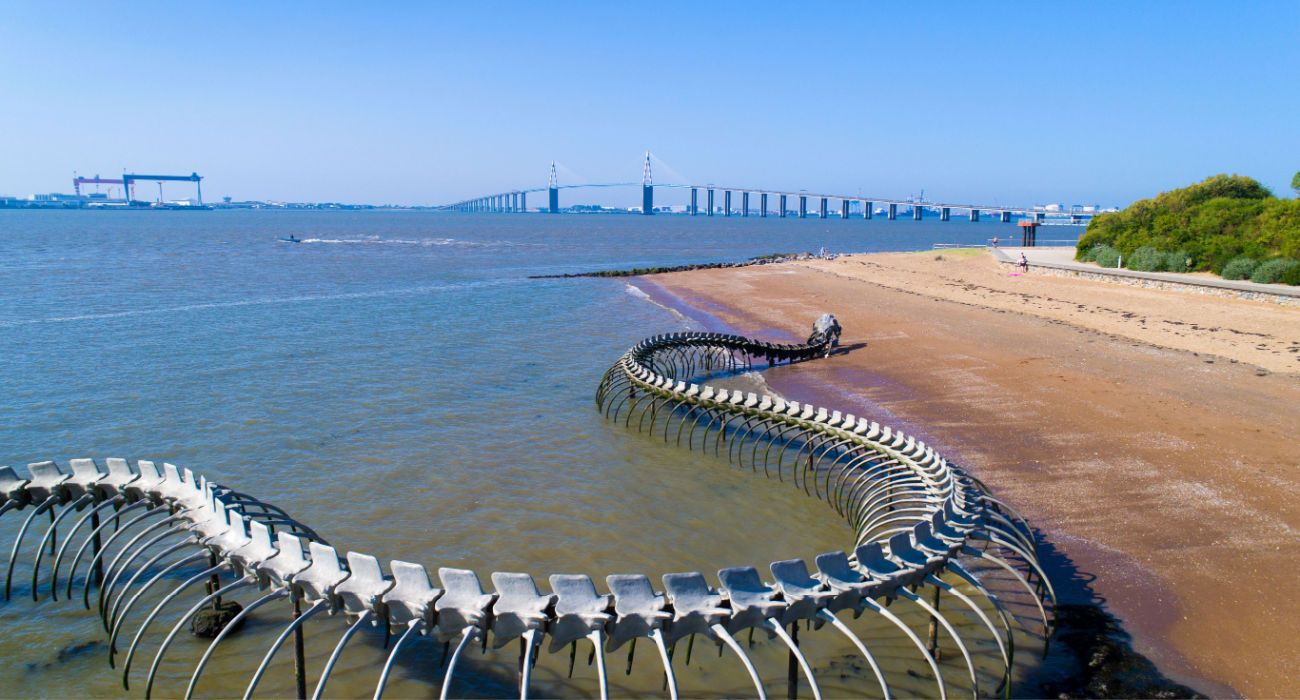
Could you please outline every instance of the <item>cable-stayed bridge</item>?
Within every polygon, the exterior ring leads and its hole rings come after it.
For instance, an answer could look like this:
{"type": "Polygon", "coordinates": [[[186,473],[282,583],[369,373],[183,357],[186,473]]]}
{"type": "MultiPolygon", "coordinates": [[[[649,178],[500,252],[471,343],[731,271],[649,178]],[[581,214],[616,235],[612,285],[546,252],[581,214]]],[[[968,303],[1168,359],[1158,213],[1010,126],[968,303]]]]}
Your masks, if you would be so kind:
{"type": "Polygon", "coordinates": [[[903,214],[919,221],[928,213],[937,214],[940,221],[949,221],[954,210],[971,221],[979,221],[982,215],[991,216],[1003,222],[1011,222],[1015,217],[1041,223],[1086,224],[1097,211],[1093,209],[1058,210],[1045,207],[932,201],[916,197],[898,198],[774,189],[758,187],[736,187],[711,184],[679,184],[653,183],[648,152],[641,182],[559,184],[553,162],[547,187],[513,190],[480,196],[445,205],[441,209],[451,211],[499,213],[518,213],[528,211],[528,194],[546,193],[547,205],[537,211],[560,214],[560,190],[634,187],[640,185],[642,189],[641,215],[655,214],[654,198],[656,188],[690,189],[690,203],[686,211],[690,216],[789,217],[807,218],[810,214],[824,219],[835,215],[846,220],[855,215],[867,220],[879,214],[892,220],[903,214]]]}

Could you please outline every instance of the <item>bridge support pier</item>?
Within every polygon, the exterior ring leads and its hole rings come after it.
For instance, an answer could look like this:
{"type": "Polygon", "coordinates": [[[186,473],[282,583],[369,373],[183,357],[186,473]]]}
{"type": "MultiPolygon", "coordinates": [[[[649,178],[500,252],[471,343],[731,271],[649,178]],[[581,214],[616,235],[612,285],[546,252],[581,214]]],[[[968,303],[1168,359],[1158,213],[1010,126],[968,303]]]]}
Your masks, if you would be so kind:
{"type": "Polygon", "coordinates": [[[873,214],[872,210],[873,206],[873,203],[869,201],[863,201],[862,205],[863,207],[863,218],[867,220],[872,219],[873,214]]]}
{"type": "Polygon", "coordinates": [[[849,200],[845,199],[841,201],[841,219],[849,219],[849,200]]]}
{"type": "Polygon", "coordinates": [[[950,207],[942,207],[940,214],[940,220],[946,222],[950,220],[950,207]]]}
{"type": "Polygon", "coordinates": [[[897,216],[897,203],[889,203],[888,206],[888,212],[887,216],[888,220],[896,220],[897,216]]]}
{"type": "Polygon", "coordinates": [[[706,189],[707,201],[707,216],[714,216],[714,189],[706,189]]]}
{"type": "Polygon", "coordinates": [[[526,202],[527,192],[520,192],[520,211],[526,214],[527,210],[527,200],[526,202]]]}
{"type": "Polygon", "coordinates": [[[978,222],[980,219],[980,211],[977,209],[971,209],[969,213],[969,220],[972,222],[978,222]]]}
{"type": "Polygon", "coordinates": [[[806,218],[807,212],[807,197],[802,195],[799,198],[799,218],[806,218]]]}
{"type": "Polygon", "coordinates": [[[732,192],[729,190],[724,190],[724,217],[728,217],[731,216],[732,210],[732,192]]]}
{"type": "Polygon", "coordinates": [[[768,213],[768,197],[767,193],[760,193],[760,218],[766,218],[768,213]]]}
{"type": "Polygon", "coordinates": [[[919,205],[915,204],[912,207],[913,220],[917,221],[921,221],[923,217],[923,207],[919,205]]]}
{"type": "Polygon", "coordinates": [[[787,195],[781,194],[779,197],[779,218],[786,218],[787,214],[787,195]]]}
{"type": "Polygon", "coordinates": [[[820,198],[819,217],[823,219],[827,218],[827,206],[828,200],[824,197],[820,198]]]}
{"type": "Polygon", "coordinates": [[[1001,211],[1000,214],[1000,223],[1010,223],[1011,219],[1011,212],[1007,211],[1001,211]]]}
{"type": "Polygon", "coordinates": [[[698,188],[691,187],[690,202],[689,212],[690,216],[696,216],[698,213],[698,188]]]}
{"type": "Polygon", "coordinates": [[[642,215],[651,215],[654,213],[653,194],[653,185],[649,184],[643,184],[643,192],[642,215]]]}
{"type": "Polygon", "coordinates": [[[743,192],[741,196],[742,196],[742,200],[741,213],[742,217],[749,217],[749,200],[750,192],[743,192]]]}
{"type": "Polygon", "coordinates": [[[548,212],[554,214],[559,212],[559,207],[558,188],[552,185],[548,190],[548,212]]]}

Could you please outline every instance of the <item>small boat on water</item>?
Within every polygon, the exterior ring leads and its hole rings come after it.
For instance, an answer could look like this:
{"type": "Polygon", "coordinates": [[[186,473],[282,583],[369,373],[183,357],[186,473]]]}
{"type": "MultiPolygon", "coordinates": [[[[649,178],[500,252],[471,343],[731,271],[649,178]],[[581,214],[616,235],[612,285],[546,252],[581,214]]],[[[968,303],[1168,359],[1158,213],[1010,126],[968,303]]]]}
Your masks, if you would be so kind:
{"type": "Polygon", "coordinates": [[[295,243],[299,243],[303,242],[303,239],[295,237],[292,233],[287,237],[281,237],[276,240],[283,242],[295,243]]]}

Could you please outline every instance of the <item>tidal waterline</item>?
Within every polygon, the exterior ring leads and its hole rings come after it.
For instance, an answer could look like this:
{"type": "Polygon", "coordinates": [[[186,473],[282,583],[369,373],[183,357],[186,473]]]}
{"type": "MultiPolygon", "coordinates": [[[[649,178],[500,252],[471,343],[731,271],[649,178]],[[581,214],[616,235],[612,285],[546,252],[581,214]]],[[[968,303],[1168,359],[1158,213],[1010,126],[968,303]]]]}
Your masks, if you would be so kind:
{"type": "MultiPolygon", "coordinates": [[[[91,455],[170,460],[279,505],[318,530],[337,547],[437,566],[550,573],[661,573],[768,562],[847,547],[849,528],[826,506],[781,485],[605,422],[594,409],[592,395],[602,372],[627,347],[646,335],[684,329],[686,320],[637,296],[620,280],[528,280],[530,274],[713,261],[804,250],[856,251],[924,248],[933,242],[980,242],[1013,229],[1001,224],[610,216],[470,215],[405,212],[0,212],[0,357],[7,464],[91,455]],[[301,245],[275,241],[289,233],[305,240],[301,245]]],[[[5,687],[41,687],[34,695],[117,695],[120,687],[107,669],[94,620],[66,603],[30,603],[25,590],[0,609],[5,687]],[[61,625],[22,625],[32,615],[58,617],[61,625]]],[[[209,692],[242,686],[237,650],[254,653],[261,634],[225,649],[204,681],[209,692]]],[[[707,663],[693,687],[745,687],[735,663],[707,663]]],[[[425,695],[434,673],[416,655],[393,690],[425,695]]],[[[170,659],[161,688],[184,682],[200,645],[194,641],[170,659]]],[[[372,675],[361,671],[330,682],[336,693],[363,695],[372,675]]],[[[499,693],[489,673],[462,692],[499,693]]],[[[310,646],[328,649],[341,631],[330,626],[310,646]]],[[[538,682],[563,694],[563,680],[540,673],[538,682]]],[[[292,690],[268,678],[268,694],[292,690]]]]}

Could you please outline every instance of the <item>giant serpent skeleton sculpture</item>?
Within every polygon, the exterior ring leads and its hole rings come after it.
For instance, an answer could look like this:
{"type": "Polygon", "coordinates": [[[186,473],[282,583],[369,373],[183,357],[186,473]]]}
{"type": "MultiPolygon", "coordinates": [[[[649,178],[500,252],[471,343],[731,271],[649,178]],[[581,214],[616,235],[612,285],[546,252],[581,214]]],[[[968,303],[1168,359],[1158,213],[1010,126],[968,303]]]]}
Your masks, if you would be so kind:
{"type": "Polygon", "coordinates": [[[293,604],[293,620],[279,631],[252,675],[242,697],[251,697],[276,653],[294,635],[299,696],[307,695],[301,648],[302,625],[320,612],[343,612],[350,623],[322,669],[311,697],[319,699],[349,640],[368,622],[401,631],[379,674],[374,696],[380,699],[399,653],[414,636],[431,636],[444,643],[441,698],[449,697],[458,663],[470,642],[522,643],[519,695],[527,698],[535,653],[546,637],[553,652],[589,639],[602,698],[609,694],[604,654],[643,637],[653,640],[663,667],[667,695],[678,697],[672,651],[679,640],[700,635],[731,649],[743,664],[758,697],[765,698],[764,683],[736,635],[759,628],[783,643],[815,698],[822,697],[811,665],[797,642],[798,623],[829,626],[847,639],[869,667],[883,697],[892,696],[888,680],[867,643],[840,618],[844,613],[880,615],[902,631],[932,675],[940,699],[948,692],[934,653],[934,635],[941,626],[961,652],[974,696],[982,690],[968,646],[936,604],[940,590],[958,599],[995,641],[1003,670],[998,690],[1007,691],[1014,657],[1013,617],[995,594],[958,559],[971,557],[1006,571],[1033,599],[1047,639],[1052,627],[1041,594],[1054,601],[1051,586],[1037,561],[1036,540],[1027,524],[980,483],[917,440],[861,417],[688,381],[823,356],[838,342],[839,326],[826,314],[803,345],[779,345],[732,335],[680,332],[648,338],[627,351],[603,376],[595,400],[605,417],[670,441],[727,456],[732,463],[775,477],[828,502],[857,531],[853,551],[816,555],[814,574],[801,559],[772,562],[770,584],[752,566],[721,569],[716,590],[700,572],[664,575],[661,594],[645,575],[609,575],[604,596],[586,575],[551,575],[551,594],[541,594],[530,574],[493,572],[494,593],[485,592],[473,570],[438,568],[439,588],[422,565],[392,560],[386,573],[377,557],[350,551],[342,561],[334,548],[278,507],[215,484],[184,469],[143,461],[74,459],[67,473],[52,461],[30,464],[25,475],[9,467],[0,468],[0,514],[27,511],[10,550],[4,592],[8,601],[21,545],[42,513],[50,516],[31,565],[31,595],[75,598],[79,570],[82,604],[91,609],[91,591],[108,636],[110,664],[121,664],[123,684],[128,689],[142,638],[187,591],[204,591],[170,627],[148,668],[143,688],[149,698],[166,654],[181,629],[200,611],[241,588],[261,591],[215,637],[192,671],[184,696],[189,699],[216,648],[239,621],[275,600],[293,604]],[[923,610],[931,622],[929,644],[886,606],[899,598],[923,610]],[[145,613],[144,595],[164,581],[173,587],[145,613]],[[985,606],[940,577],[947,573],[983,599],[985,606]],[[923,586],[934,586],[934,603],[917,592],[923,586]],[[78,515],[59,543],[58,529],[78,515]],[[196,567],[202,569],[174,586],[175,580],[196,567]],[[127,630],[132,611],[137,613],[134,634],[127,630]]]}

